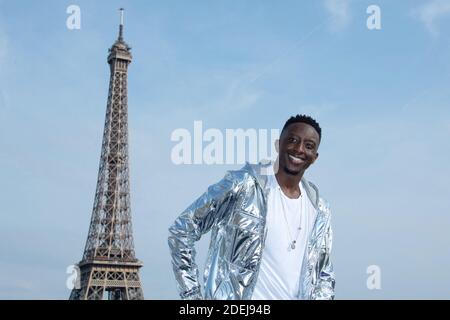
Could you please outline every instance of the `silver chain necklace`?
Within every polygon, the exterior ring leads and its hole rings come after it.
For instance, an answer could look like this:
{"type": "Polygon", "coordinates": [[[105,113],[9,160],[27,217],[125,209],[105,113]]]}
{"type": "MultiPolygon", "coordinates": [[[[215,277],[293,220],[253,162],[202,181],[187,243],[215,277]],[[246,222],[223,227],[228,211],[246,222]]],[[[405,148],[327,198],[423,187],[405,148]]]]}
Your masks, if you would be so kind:
{"type": "MultiPolygon", "coordinates": [[[[297,229],[297,234],[294,240],[291,234],[288,221],[286,214],[286,210],[284,204],[283,198],[283,194],[279,194],[281,195],[281,201],[282,205],[283,213],[285,220],[288,232],[289,240],[289,244],[288,251],[293,250],[295,250],[296,246],[296,243],[301,231],[301,216],[299,225],[297,229]]],[[[300,192],[299,200],[301,201],[302,194],[300,192]]],[[[284,193],[283,192],[280,186],[279,191],[280,189],[280,193],[284,193]]]]}

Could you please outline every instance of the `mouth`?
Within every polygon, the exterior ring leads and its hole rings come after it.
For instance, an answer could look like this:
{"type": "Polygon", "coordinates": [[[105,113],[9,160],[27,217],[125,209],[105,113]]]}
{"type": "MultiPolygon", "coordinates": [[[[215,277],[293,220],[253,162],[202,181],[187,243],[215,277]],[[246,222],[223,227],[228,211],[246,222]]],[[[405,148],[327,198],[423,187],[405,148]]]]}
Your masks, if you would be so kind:
{"type": "Polygon", "coordinates": [[[301,164],[305,162],[305,159],[300,157],[297,157],[290,154],[288,154],[289,158],[290,159],[292,163],[297,164],[301,164]]]}

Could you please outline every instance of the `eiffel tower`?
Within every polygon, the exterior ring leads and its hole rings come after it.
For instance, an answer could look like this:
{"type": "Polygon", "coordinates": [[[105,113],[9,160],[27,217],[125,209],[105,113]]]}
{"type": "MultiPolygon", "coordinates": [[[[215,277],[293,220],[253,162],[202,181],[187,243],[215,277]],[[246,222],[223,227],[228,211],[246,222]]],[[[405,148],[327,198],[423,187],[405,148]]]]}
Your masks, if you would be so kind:
{"type": "Polygon", "coordinates": [[[118,38],[110,49],[107,61],[110,66],[110,82],[100,163],[95,198],[88,236],[82,260],[78,265],[79,271],[78,285],[71,291],[70,300],[97,300],[101,299],[120,300],[143,299],[143,292],[139,275],[139,270],[143,265],[135,256],[132,230],[130,201],[128,153],[127,102],[127,74],[128,66],[132,60],[131,49],[125,42],[123,38],[123,9],[120,9],[120,25],[118,38]]]}

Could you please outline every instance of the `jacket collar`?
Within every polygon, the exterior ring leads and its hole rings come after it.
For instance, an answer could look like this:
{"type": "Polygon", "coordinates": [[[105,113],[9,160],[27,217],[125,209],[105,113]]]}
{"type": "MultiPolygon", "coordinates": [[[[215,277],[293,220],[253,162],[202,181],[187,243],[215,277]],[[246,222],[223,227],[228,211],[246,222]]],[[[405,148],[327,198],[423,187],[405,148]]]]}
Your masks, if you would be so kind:
{"type": "MultiPolygon", "coordinates": [[[[268,180],[268,176],[274,174],[273,165],[274,167],[274,161],[266,161],[264,160],[257,164],[251,164],[247,162],[243,169],[249,172],[252,176],[256,178],[256,180],[262,188],[262,189],[267,191],[268,186],[267,184],[268,180]]],[[[318,189],[314,184],[310,182],[303,176],[301,180],[302,185],[305,189],[308,196],[316,210],[318,209],[319,197],[319,193],[318,189]]]]}

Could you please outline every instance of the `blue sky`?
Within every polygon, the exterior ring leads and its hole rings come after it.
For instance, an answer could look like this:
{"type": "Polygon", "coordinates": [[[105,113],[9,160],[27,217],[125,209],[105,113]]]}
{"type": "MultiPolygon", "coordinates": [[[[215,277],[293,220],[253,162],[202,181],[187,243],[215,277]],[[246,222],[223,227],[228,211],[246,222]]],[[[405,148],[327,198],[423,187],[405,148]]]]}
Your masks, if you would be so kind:
{"type": "MultiPolygon", "coordinates": [[[[168,227],[178,214],[227,170],[239,167],[231,165],[173,165],[170,156],[174,144],[169,137],[178,128],[193,130],[194,120],[201,120],[205,129],[250,128],[263,129],[280,128],[290,115],[308,113],[320,122],[324,134],[319,159],[307,174],[333,206],[334,260],[337,277],[336,299],[450,298],[449,253],[450,201],[448,197],[450,116],[450,0],[371,1],[359,0],[253,1],[0,1],[0,215],[0,299],[66,299],[70,293],[66,286],[66,267],[80,260],[86,239],[95,192],[109,77],[106,52],[117,36],[118,7],[125,6],[125,39],[132,46],[133,60],[129,70],[129,112],[132,209],[137,257],[145,263],[141,273],[146,299],[176,299],[177,295],[166,240],[168,227]],[[81,30],[68,30],[66,9],[71,3],[81,7],[81,30]],[[381,8],[381,30],[368,30],[366,9],[373,3],[381,8]],[[381,290],[368,290],[366,268],[375,264],[381,269],[381,290]]],[[[208,240],[206,236],[199,244],[198,263],[203,266],[208,240]]]]}

